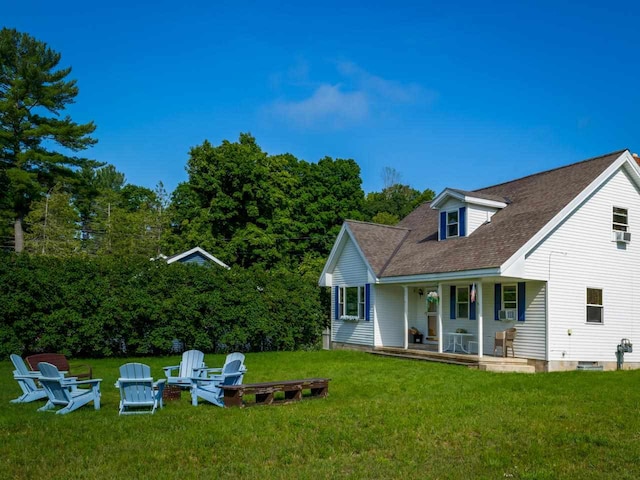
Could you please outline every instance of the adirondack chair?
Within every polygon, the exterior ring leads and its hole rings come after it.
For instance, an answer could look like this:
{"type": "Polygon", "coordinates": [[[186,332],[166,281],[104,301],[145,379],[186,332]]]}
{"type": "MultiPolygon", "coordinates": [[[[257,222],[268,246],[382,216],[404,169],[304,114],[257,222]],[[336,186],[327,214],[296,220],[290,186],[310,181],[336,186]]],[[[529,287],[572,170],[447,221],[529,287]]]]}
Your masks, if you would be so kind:
{"type": "Polygon", "coordinates": [[[201,351],[195,350],[190,350],[183,353],[180,365],[175,366],[163,367],[164,372],[167,377],[167,384],[180,386],[182,388],[190,388],[192,384],[192,378],[201,376],[203,370],[207,368],[204,362],[204,355],[201,351]],[[177,370],[177,375],[173,375],[174,370],[177,370]]]}
{"type": "Polygon", "coordinates": [[[67,379],[63,378],[56,366],[45,362],[42,362],[37,365],[41,375],[38,379],[46,392],[48,397],[48,402],[37,411],[45,411],[54,409],[57,405],[64,407],[56,411],[56,414],[65,414],[71,412],[93,400],[96,411],[100,408],[100,385],[101,379],[84,380],[80,381],[73,379],[67,379]],[[90,386],[90,389],[76,388],[80,386],[90,386]]]}
{"type": "Polygon", "coordinates": [[[230,363],[237,360],[241,361],[240,372],[246,372],[246,367],[244,364],[245,357],[243,353],[235,352],[234,353],[228,354],[225,360],[223,367],[215,368],[209,368],[201,369],[201,372],[199,376],[204,377],[208,379],[214,379],[215,375],[221,374],[225,366],[230,363]]]}
{"type": "Polygon", "coordinates": [[[34,381],[39,377],[39,372],[31,372],[29,370],[21,357],[15,354],[11,354],[10,358],[15,368],[14,373],[14,378],[18,383],[23,393],[21,396],[10,401],[12,403],[25,403],[46,398],[48,393],[34,381]]]}
{"type": "Polygon", "coordinates": [[[64,372],[70,377],[73,377],[81,380],[92,379],[92,368],[88,365],[74,365],[73,370],[64,354],[52,353],[41,353],[32,355],[26,357],[26,361],[32,371],[38,371],[38,363],[45,362],[55,365],[59,371],[64,372]]]}
{"type": "Polygon", "coordinates": [[[236,385],[241,385],[246,369],[244,367],[242,359],[236,359],[230,362],[226,362],[220,373],[206,378],[200,377],[194,378],[191,389],[192,405],[197,406],[199,397],[215,405],[222,407],[224,406],[223,399],[223,391],[219,386],[236,385]]]}
{"type": "Polygon", "coordinates": [[[163,404],[162,395],[166,381],[164,378],[154,383],[151,373],[150,366],[139,363],[128,363],[120,366],[120,377],[116,384],[120,390],[120,395],[119,414],[154,413],[157,407],[163,408],[163,404]]]}

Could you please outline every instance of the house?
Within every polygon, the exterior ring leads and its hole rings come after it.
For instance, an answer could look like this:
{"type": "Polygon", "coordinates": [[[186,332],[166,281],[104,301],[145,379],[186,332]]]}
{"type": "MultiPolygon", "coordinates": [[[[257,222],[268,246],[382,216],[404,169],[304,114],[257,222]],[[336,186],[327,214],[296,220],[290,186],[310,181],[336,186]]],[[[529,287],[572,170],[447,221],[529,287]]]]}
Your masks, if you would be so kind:
{"type": "Polygon", "coordinates": [[[175,262],[187,264],[187,263],[191,263],[200,265],[204,265],[212,263],[216,264],[226,269],[230,269],[230,267],[226,264],[200,247],[195,247],[187,251],[168,257],[163,255],[159,258],[166,260],[167,264],[171,264],[175,262]]]}
{"type": "MultiPolygon", "coordinates": [[[[449,349],[477,354],[480,359],[493,354],[495,334],[509,327],[516,327],[515,356],[526,359],[540,371],[568,370],[592,361],[606,369],[616,368],[616,350],[622,339],[640,339],[640,167],[628,149],[474,191],[446,188],[432,202],[421,205],[395,227],[347,220],[343,225],[321,275],[319,285],[331,287],[331,334],[332,346],[367,349],[385,347],[414,348],[414,339],[429,344],[440,353],[449,349]],[[412,328],[423,333],[423,339],[407,335],[412,328]]],[[[640,368],[640,353],[626,353],[625,368],[640,368]]]]}

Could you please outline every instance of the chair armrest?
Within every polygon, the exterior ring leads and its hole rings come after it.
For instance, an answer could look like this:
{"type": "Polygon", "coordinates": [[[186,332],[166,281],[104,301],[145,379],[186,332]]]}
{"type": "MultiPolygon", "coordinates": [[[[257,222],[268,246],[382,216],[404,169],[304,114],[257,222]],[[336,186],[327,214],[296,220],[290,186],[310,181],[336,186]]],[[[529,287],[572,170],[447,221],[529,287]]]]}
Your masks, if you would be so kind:
{"type": "Polygon", "coordinates": [[[93,385],[91,384],[99,385],[102,380],[103,379],[90,379],[88,380],[84,380],[69,382],[65,381],[64,383],[68,385],[93,385]]]}
{"type": "Polygon", "coordinates": [[[166,379],[160,379],[157,381],[153,383],[154,387],[166,384],[166,379]]]}
{"type": "Polygon", "coordinates": [[[171,371],[177,369],[181,366],[177,365],[175,366],[171,366],[163,367],[163,371],[164,371],[166,376],[171,376],[171,371]]]}

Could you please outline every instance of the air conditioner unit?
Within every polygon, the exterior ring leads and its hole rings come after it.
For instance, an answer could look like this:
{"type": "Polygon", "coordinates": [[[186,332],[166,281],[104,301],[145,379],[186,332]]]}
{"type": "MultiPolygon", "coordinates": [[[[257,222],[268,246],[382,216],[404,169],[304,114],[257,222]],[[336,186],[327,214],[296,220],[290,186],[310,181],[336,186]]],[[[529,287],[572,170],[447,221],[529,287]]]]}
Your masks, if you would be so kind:
{"type": "Polygon", "coordinates": [[[631,236],[630,232],[618,231],[614,231],[615,237],[615,241],[620,242],[629,243],[631,239],[631,236]]]}
{"type": "Polygon", "coordinates": [[[508,309],[506,310],[499,310],[498,313],[499,320],[504,321],[515,321],[516,319],[516,310],[514,309],[508,309]]]}

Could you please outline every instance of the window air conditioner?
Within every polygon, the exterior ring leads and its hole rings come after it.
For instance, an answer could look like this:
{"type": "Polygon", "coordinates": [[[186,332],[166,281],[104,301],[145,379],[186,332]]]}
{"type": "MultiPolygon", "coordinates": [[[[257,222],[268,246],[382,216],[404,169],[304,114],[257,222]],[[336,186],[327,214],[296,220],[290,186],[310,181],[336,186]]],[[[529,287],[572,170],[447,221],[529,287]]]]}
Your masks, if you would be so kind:
{"type": "Polygon", "coordinates": [[[631,239],[631,235],[630,232],[619,231],[615,231],[615,239],[618,243],[619,242],[629,243],[631,239]]]}
{"type": "Polygon", "coordinates": [[[499,310],[498,314],[499,320],[504,321],[515,321],[516,319],[516,310],[512,309],[508,309],[506,310],[499,310]]]}

